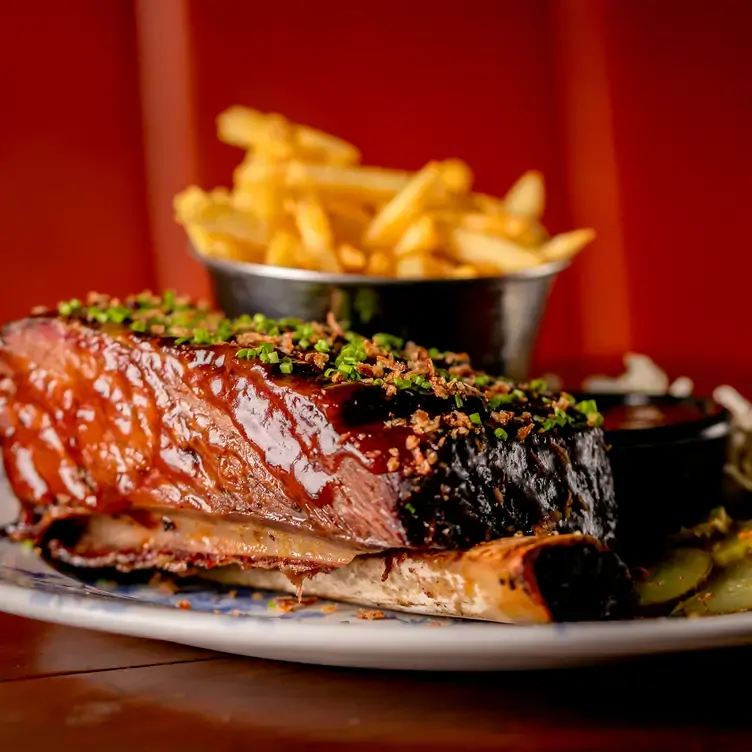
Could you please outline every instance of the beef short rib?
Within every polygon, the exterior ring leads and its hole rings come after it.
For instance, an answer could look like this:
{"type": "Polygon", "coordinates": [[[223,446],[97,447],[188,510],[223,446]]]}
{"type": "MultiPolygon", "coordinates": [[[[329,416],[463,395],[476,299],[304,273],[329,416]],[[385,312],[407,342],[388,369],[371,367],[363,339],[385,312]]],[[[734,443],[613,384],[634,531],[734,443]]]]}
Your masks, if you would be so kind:
{"type": "Polygon", "coordinates": [[[462,355],[430,351],[380,335],[369,341],[342,330],[334,320],[327,325],[246,317],[232,321],[186,303],[143,297],[120,302],[98,295],[85,305],[76,302],[5,326],[0,339],[0,444],[7,476],[24,509],[11,533],[41,542],[59,520],[130,516],[140,524],[168,526],[171,514],[261,526],[291,536],[282,558],[307,541],[325,538],[354,554],[396,549],[456,549],[515,534],[584,532],[610,543],[614,528],[614,484],[595,408],[534,384],[522,387],[475,372],[462,355]]]}

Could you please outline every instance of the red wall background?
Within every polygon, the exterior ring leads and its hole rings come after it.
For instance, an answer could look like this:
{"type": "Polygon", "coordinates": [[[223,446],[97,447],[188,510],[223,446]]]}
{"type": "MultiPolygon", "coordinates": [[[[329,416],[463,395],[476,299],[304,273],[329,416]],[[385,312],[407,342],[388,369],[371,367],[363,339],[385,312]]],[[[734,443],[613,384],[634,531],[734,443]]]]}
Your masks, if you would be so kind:
{"type": "Polygon", "coordinates": [[[628,349],[649,354],[674,373],[687,372],[707,388],[727,378],[752,384],[747,292],[752,274],[745,209],[752,189],[752,50],[743,37],[752,22],[752,5],[745,0],[548,0],[446,1],[404,0],[251,3],[244,0],[86,0],[5,0],[0,28],[0,64],[4,104],[0,127],[0,217],[3,229],[0,320],[22,315],[31,306],[95,289],[122,293],[147,286],[173,286],[198,295],[208,291],[200,268],[186,257],[182,232],[172,221],[171,196],[193,180],[208,186],[226,183],[241,153],[215,142],[214,116],[233,102],[276,111],[354,140],[372,163],[414,168],[430,158],[458,155],[475,167],[479,189],[501,193],[526,168],[543,170],[550,190],[547,223],[553,231],[584,225],[596,227],[599,239],[557,283],[537,352],[539,368],[610,366],[628,349]]]}

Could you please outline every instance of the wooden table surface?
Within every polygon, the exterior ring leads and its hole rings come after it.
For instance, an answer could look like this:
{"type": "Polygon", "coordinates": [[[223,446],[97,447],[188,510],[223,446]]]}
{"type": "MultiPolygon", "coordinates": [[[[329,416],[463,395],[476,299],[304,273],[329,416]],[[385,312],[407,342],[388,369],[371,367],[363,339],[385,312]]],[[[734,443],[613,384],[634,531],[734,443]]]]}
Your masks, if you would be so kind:
{"type": "Polygon", "coordinates": [[[624,750],[752,750],[752,717],[748,696],[752,649],[734,649],[568,671],[476,674],[379,672],[323,668],[231,657],[168,644],[85,631],[0,615],[0,750],[28,752],[58,750],[110,752],[181,749],[216,750],[413,750],[565,750],[573,752],[624,750]]]}

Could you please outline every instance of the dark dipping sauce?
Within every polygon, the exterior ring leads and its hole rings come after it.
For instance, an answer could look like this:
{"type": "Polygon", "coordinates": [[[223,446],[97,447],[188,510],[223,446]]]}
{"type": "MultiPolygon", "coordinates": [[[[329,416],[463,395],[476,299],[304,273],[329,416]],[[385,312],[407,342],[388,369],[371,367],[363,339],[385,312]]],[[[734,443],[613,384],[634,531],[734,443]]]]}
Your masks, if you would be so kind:
{"type": "Polygon", "coordinates": [[[688,402],[679,401],[674,403],[616,404],[609,407],[601,408],[604,419],[603,426],[604,430],[642,429],[693,422],[706,417],[708,413],[695,404],[688,402]]]}

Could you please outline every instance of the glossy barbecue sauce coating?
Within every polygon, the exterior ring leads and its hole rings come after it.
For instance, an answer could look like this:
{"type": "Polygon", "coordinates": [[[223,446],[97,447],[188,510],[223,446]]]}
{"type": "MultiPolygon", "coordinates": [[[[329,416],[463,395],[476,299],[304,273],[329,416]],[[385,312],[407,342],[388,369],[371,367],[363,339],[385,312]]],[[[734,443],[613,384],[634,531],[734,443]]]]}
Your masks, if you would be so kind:
{"type": "Polygon", "coordinates": [[[343,541],[365,552],[396,548],[454,548],[516,533],[580,530],[607,539],[613,527],[613,487],[594,405],[577,405],[566,395],[525,388],[475,372],[462,357],[446,352],[433,359],[424,348],[387,349],[342,331],[337,325],[282,325],[263,319],[229,322],[219,315],[201,313],[201,327],[184,325],[198,309],[171,304],[161,320],[155,299],[120,302],[98,296],[90,305],[63,309],[63,317],[48,313],[6,326],[0,342],[0,428],[6,473],[25,510],[17,534],[39,538],[56,518],[126,512],[156,521],[178,507],[234,519],[252,519],[276,527],[343,541]]]}
{"type": "MultiPolygon", "coordinates": [[[[395,495],[395,484],[386,471],[387,444],[404,444],[404,429],[395,428],[391,437],[379,436],[366,425],[353,435],[343,423],[341,407],[354,385],[321,387],[299,375],[273,375],[269,365],[236,360],[233,348],[220,345],[209,348],[160,348],[149,340],[106,326],[96,332],[80,326],[37,320],[8,333],[9,345],[22,336],[33,357],[13,359],[17,373],[24,373],[7,408],[11,430],[4,451],[8,477],[22,499],[37,507],[62,502],[68,507],[109,514],[128,508],[186,508],[224,515],[244,515],[262,508],[265,521],[316,530],[316,523],[331,524],[329,510],[372,503],[372,495],[395,495]]],[[[380,526],[378,513],[369,515],[370,525],[349,527],[347,509],[343,509],[341,533],[375,546],[400,539],[389,517],[380,526]]]]}

